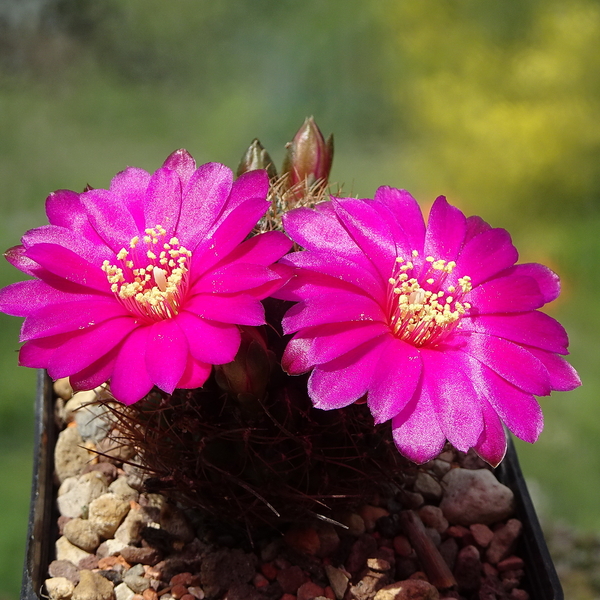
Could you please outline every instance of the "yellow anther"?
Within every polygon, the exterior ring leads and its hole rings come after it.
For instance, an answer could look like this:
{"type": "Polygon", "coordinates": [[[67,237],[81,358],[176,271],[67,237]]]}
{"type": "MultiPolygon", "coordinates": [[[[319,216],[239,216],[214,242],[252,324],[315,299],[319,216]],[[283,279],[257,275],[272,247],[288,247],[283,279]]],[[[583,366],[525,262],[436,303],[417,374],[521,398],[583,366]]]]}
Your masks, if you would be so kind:
{"type": "Polygon", "coordinates": [[[117,259],[120,260],[124,260],[128,255],[128,251],[124,248],[123,248],[118,252],[117,257],[117,259]]]}

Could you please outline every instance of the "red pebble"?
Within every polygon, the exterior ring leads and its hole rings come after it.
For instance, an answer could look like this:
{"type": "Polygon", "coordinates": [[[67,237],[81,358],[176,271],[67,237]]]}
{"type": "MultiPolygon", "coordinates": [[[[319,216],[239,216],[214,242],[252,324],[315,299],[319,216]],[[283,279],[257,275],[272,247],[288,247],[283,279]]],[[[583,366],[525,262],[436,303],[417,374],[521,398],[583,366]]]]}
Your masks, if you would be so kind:
{"type": "Polygon", "coordinates": [[[497,564],[497,568],[499,572],[520,570],[524,568],[524,563],[523,559],[517,556],[510,556],[497,564]]]}
{"type": "Polygon", "coordinates": [[[186,595],[182,596],[180,600],[196,600],[195,596],[194,596],[191,594],[184,594],[186,595]]]}
{"type": "Polygon", "coordinates": [[[188,572],[184,572],[173,576],[170,581],[170,585],[173,586],[181,585],[188,586],[192,584],[193,575],[188,572]]]}
{"type": "Polygon", "coordinates": [[[404,535],[399,535],[394,538],[393,542],[393,546],[396,553],[401,557],[409,557],[412,551],[412,547],[409,541],[404,535]]]}
{"type": "Polygon", "coordinates": [[[286,593],[285,593],[281,596],[280,600],[296,600],[296,596],[292,594],[286,593]]]}
{"type": "Polygon", "coordinates": [[[171,595],[177,600],[181,599],[183,596],[188,594],[188,590],[186,586],[181,584],[178,584],[171,587],[171,595]]]}
{"type": "Polygon", "coordinates": [[[253,583],[254,587],[258,589],[269,585],[269,581],[268,580],[265,576],[260,573],[257,573],[254,577],[253,579],[253,583]]]}
{"type": "Polygon", "coordinates": [[[333,590],[330,586],[326,586],[328,587],[325,587],[324,594],[325,597],[330,599],[331,600],[335,600],[336,598],[335,594],[333,590]]]}
{"type": "Polygon", "coordinates": [[[485,576],[488,577],[497,577],[498,575],[498,571],[495,567],[490,564],[484,561],[483,566],[483,571],[485,576]]]}
{"type": "Polygon", "coordinates": [[[509,598],[512,600],[529,600],[529,593],[524,590],[515,588],[511,592],[509,598]]]}
{"type": "Polygon", "coordinates": [[[261,572],[268,580],[272,581],[276,578],[278,573],[278,570],[271,561],[266,563],[263,563],[260,567],[261,572]]]}
{"type": "Polygon", "coordinates": [[[425,573],[421,571],[418,571],[409,576],[410,581],[411,580],[415,580],[413,579],[429,582],[429,581],[425,573]]]}
{"type": "Polygon", "coordinates": [[[318,597],[324,595],[325,591],[322,587],[310,581],[303,584],[298,588],[297,595],[297,600],[313,600],[318,597]]]}

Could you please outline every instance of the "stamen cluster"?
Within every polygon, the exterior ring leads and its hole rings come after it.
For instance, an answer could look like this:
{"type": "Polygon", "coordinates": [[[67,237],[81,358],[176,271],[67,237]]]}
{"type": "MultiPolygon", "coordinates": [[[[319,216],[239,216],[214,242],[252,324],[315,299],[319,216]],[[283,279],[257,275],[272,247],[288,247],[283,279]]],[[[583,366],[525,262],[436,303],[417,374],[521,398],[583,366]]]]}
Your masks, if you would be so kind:
{"type": "Polygon", "coordinates": [[[112,264],[106,259],[101,268],[106,274],[112,291],[127,308],[132,313],[153,321],[158,321],[176,316],[188,287],[187,275],[189,271],[192,253],[180,244],[175,236],[165,243],[166,231],[160,224],[153,228],[146,228],[143,237],[136,236],[131,239],[129,249],[123,248],[115,255],[120,264],[112,264]]]}
{"type": "MultiPolygon", "coordinates": [[[[413,262],[402,257],[397,257],[393,275],[388,280],[391,287],[390,305],[391,303],[390,326],[397,337],[416,346],[431,345],[439,342],[450,333],[460,318],[472,306],[467,302],[462,302],[463,296],[471,290],[471,279],[468,275],[458,279],[458,288],[450,284],[445,291],[442,287],[444,281],[456,266],[455,262],[427,256],[418,278],[414,276],[418,270],[413,262]]],[[[418,251],[412,250],[412,259],[417,259],[419,255],[418,251]]]]}

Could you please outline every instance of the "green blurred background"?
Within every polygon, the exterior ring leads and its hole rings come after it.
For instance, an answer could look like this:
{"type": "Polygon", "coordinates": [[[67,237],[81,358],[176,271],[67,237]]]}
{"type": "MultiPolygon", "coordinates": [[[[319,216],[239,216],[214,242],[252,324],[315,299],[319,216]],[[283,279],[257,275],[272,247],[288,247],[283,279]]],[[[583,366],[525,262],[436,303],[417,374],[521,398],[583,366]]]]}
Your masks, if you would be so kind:
{"type": "MultiPolygon", "coordinates": [[[[307,115],[314,115],[324,134],[334,131],[337,147],[332,176],[347,193],[370,196],[380,184],[407,188],[425,205],[442,193],[469,214],[479,214],[494,225],[509,228],[524,261],[540,261],[554,268],[563,278],[563,295],[548,310],[566,325],[571,335],[572,360],[585,384],[574,392],[541,399],[547,425],[537,445],[519,444],[520,458],[550,532],[562,521],[585,540],[586,548],[596,548],[600,524],[600,413],[599,392],[600,278],[600,5],[598,0],[510,0],[501,3],[476,0],[170,0],[0,0],[0,248],[16,245],[25,229],[44,224],[45,195],[58,188],[107,187],[112,176],[129,164],[155,170],[172,150],[185,146],[200,163],[214,159],[234,167],[253,137],[258,136],[279,164],[284,146],[307,115]]],[[[26,530],[31,469],[35,372],[16,367],[19,320],[0,314],[0,374],[4,382],[0,410],[0,600],[18,598],[26,530]]],[[[579,554],[579,565],[560,566],[568,598],[600,598],[600,580],[591,571],[589,554],[579,554]]],[[[0,284],[13,282],[19,273],[2,262],[0,284]]]]}

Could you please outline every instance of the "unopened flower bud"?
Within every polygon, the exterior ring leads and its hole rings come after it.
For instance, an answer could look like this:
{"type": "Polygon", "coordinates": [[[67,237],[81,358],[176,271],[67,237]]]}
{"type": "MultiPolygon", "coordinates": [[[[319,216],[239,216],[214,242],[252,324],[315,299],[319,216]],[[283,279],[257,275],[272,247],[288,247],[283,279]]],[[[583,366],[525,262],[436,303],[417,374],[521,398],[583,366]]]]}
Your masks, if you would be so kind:
{"type": "Polygon", "coordinates": [[[235,396],[250,395],[259,398],[263,398],[268,383],[271,370],[271,354],[267,347],[265,339],[260,329],[253,327],[241,327],[242,339],[239,350],[234,360],[230,363],[214,366],[217,384],[225,391],[235,396]]]}
{"type": "Polygon", "coordinates": [[[244,173],[252,170],[265,169],[268,174],[270,179],[275,179],[277,176],[277,171],[270,156],[257,138],[255,138],[244,154],[238,166],[236,173],[238,177],[244,173]]]}
{"type": "Polygon", "coordinates": [[[288,184],[291,189],[301,184],[308,188],[318,182],[327,183],[331,168],[333,156],[333,134],[325,141],[324,137],[313,118],[309,117],[304,122],[292,141],[287,146],[287,154],[284,160],[283,173],[288,173],[288,184]]]}

